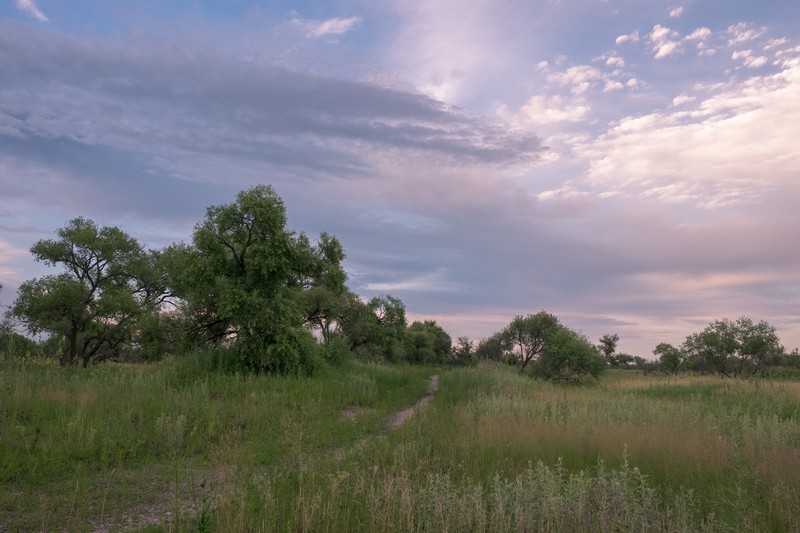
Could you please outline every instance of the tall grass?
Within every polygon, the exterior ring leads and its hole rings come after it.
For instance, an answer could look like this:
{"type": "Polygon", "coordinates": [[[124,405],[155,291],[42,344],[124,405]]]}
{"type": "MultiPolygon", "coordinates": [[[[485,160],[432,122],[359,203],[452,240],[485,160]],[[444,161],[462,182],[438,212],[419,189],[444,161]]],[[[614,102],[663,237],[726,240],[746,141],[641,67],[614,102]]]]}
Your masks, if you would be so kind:
{"type": "Polygon", "coordinates": [[[82,373],[32,362],[0,366],[0,520],[11,529],[91,529],[105,523],[111,530],[148,526],[151,530],[293,531],[800,531],[800,385],[794,381],[766,380],[743,382],[696,376],[662,377],[613,372],[591,387],[559,386],[532,380],[504,367],[486,364],[441,372],[439,394],[429,405],[396,431],[386,429],[392,413],[424,395],[432,368],[354,365],[325,370],[313,379],[256,377],[221,371],[210,355],[147,366],[106,365],[82,373]],[[124,498],[126,488],[151,497],[124,498]]]}

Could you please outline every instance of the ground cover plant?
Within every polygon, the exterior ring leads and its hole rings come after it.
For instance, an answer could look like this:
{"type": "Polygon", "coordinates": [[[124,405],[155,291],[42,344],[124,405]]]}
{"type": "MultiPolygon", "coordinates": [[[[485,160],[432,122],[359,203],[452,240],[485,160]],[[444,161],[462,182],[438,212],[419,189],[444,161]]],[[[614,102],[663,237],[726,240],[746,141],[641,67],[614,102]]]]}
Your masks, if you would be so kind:
{"type": "Polygon", "coordinates": [[[323,370],[313,377],[246,375],[211,369],[209,353],[147,365],[102,365],[85,370],[61,368],[49,361],[4,361],[0,378],[0,530],[26,530],[275,531],[732,531],[795,531],[800,529],[800,382],[771,379],[734,380],[699,375],[646,376],[630,371],[611,371],[594,384],[581,387],[529,379],[507,365],[487,362],[457,369],[353,363],[323,370]],[[393,413],[424,395],[431,374],[440,375],[437,397],[395,432],[386,430],[393,413]]]}

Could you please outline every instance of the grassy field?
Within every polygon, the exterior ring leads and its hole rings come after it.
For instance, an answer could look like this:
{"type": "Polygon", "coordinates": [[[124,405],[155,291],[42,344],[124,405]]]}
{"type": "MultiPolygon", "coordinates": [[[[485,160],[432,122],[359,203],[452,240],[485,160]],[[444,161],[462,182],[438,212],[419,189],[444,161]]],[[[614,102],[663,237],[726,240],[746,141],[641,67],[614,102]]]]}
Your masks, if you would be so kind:
{"type": "Polygon", "coordinates": [[[671,531],[800,531],[800,381],[758,380],[745,382],[698,376],[654,377],[627,372],[610,373],[590,387],[557,386],[518,376],[511,368],[484,364],[474,368],[444,369],[353,364],[309,378],[257,377],[210,372],[198,357],[146,366],[105,364],[86,370],[65,370],[45,362],[0,362],[0,531],[671,531]],[[440,374],[438,395],[427,407],[394,432],[386,428],[393,414],[425,394],[431,374],[440,374]]]}

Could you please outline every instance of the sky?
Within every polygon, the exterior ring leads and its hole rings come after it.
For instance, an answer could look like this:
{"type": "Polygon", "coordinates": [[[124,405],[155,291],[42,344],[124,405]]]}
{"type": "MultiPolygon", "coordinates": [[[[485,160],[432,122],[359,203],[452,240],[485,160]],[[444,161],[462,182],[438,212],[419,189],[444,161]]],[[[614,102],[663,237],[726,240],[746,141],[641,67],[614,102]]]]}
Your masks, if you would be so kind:
{"type": "Polygon", "coordinates": [[[237,192],[258,184],[271,184],[286,203],[290,229],[314,236],[324,231],[337,236],[345,248],[349,287],[363,297],[390,293],[404,301],[410,320],[434,319],[455,337],[484,338],[503,328],[515,316],[547,310],[594,341],[608,332],[620,335],[619,350],[648,358],[660,342],[678,344],[716,319],[745,317],[771,322],[788,350],[800,345],[800,21],[800,3],[795,0],[434,0],[218,1],[0,0],[0,305],[10,305],[21,282],[56,271],[34,261],[28,249],[78,215],[122,229],[152,249],[186,240],[209,206],[233,202],[237,192]]]}

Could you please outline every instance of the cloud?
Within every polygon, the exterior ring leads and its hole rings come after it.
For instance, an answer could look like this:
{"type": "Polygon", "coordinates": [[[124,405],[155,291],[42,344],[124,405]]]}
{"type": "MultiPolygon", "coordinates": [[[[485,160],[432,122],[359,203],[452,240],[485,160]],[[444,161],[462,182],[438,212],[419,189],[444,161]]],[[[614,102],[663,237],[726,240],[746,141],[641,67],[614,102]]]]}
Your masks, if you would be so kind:
{"type": "Polygon", "coordinates": [[[622,44],[628,42],[637,42],[640,40],[640,36],[638,30],[630,34],[621,35],[616,38],[615,42],[618,44],[622,44]]]}
{"type": "Polygon", "coordinates": [[[695,101],[696,97],[684,93],[680,95],[675,97],[672,102],[673,106],[677,107],[682,105],[688,103],[695,101]]]}
{"type": "Polygon", "coordinates": [[[570,67],[566,71],[552,73],[547,76],[547,80],[551,83],[563,86],[571,86],[571,93],[578,95],[584,93],[593,86],[606,79],[606,75],[596,68],[588,65],[578,65],[570,67]]]}
{"type": "MultiPolygon", "coordinates": [[[[800,58],[785,60],[782,71],[774,75],[754,77],[738,82],[730,82],[719,92],[698,103],[694,112],[677,111],[669,114],[655,113],[629,117],[618,122],[597,141],[586,146],[586,154],[591,160],[589,175],[591,182],[615,190],[625,189],[631,194],[650,196],[667,202],[682,203],[708,208],[747,203],[759,203],[775,189],[797,190],[796,176],[800,174],[800,154],[793,146],[800,133],[800,109],[796,104],[800,99],[800,58]]],[[[688,102],[687,95],[682,94],[673,100],[675,106],[688,102]]]]}
{"type": "Polygon", "coordinates": [[[307,36],[316,38],[328,35],[340,35],[346,33],[364,20],[360,17],[355,16],[347,18],[334,18],[321,21],[302,19],[293,19],[291,22],[303,28],[307,36]]]}
{"type": "Polygon", "coordinates": [[[728,42],[728,46],[732,46],[750,41],[758,38],[766,33],[767,28],[753,28],[752,25],[744,22],[742,22],[729,26],[728,33],[731,37],[728,42]]]}
{"type": "Polygon", "coordinates": [[[742,51],[736,51],[732,53],[732,59],[736,60],[743,59],[744,65],[748,68],[758,68],[763,66],[768,63],[768,58],[761,56],[754,56],[751,50],[744,50],[742,51]]]}
{"type": "Polygon", "coordinates": [[[691,33],[684,37],[684,40],[691,41],[704,41],[708,39],[713,33],[709,28],[705,27],[701,27],[696,29],[691,33]]]}
{"type": "Polygon", "coordinates": [[[649,40],[652,44],[652,48],[655,59],[661,59],[675,54],[681,51],[681,44],[680,40],[675,40],[680,36],[677,32],[667,27],[656,24],[648,37],[649,40]]]}
{"type": "Polygon", "coordinates": [[[33,145],[57,138],[81,146],[139,155],[139,164],[163,175],[199,181],[220,181],[235,168],[256,176],[268,171],[277,176],[352,176],[368,172],[375,160],[388,157],[403,159],[413,153],[451,164],[510,164],[535,154],[541,148],[534,135],[511,133],[484,118],[466,115],[422,94],[288,70],[271,64],[253,64],[195,43],[173,43],[154,40],[123,46],[41,32],[11,23],[0,23],[0,69],[5,75],[0,83],[4,96],[0,103],[0,131],[33,145]],[[36,92],[25,89],[35,84],[36,92]]]}
{"type": "Polygon", "coordinates": [[[49,20],[37,6],[33,0],[16,0],[16,4],[19,9],[27,13],[42,22],[48,22],[49,20]]]}
{"type": "Polygon", "coordinates": [[[551,97],[540,95],[534,95],[515,114],[505,105],[501,105],[497,112],[499,116],[516,127],[524,127],[565,122],[578,122],[586,120],[591,110],[589,105],[578,100],[569,101],[558,95],[551,97]]]}
{"type": "Polygon", "coordinates": [[[670,10],[669,17],[672,18],[677,18],[681,17],[684,13],[684,7],[680,6],[670,10]]]}

